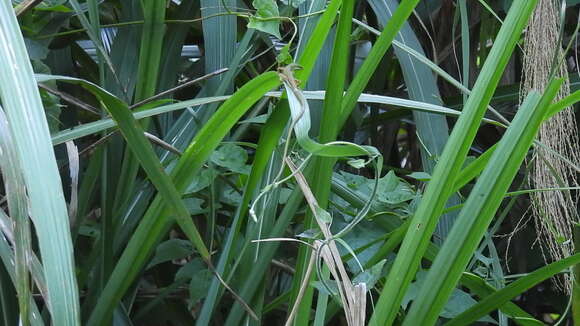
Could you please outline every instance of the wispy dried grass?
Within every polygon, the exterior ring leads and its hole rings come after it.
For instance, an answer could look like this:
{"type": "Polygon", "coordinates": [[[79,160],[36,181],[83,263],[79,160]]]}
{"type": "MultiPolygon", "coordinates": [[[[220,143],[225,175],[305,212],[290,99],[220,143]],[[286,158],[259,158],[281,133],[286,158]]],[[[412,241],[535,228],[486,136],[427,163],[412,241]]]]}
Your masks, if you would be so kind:
{"type": "MultiPolygon", "coordinates": [[[[576,165],[580,162],[576,123],[573,110],[568,108],[543,124],[538,135],[538,141],[547,146],[547,149],[536,145],[532,171],[529,182],[537,189],[578,186],[576,170],[557,156],[561,155],[576,165]]],[[[529,22],[524,52],[524,66],[521,99],[532,89],[543,91],[547,84],[554,64],[559,64],[562,53],[560,45],[560,20],[557,1],[552,0],[540,0],[529,22]],[[557,56],[558,60],[553,59],[557,56]]],[[[532,193],[532,211],[539,239],[543,248],[547,248],[547,256],[543,249],[545,260],[559,260],[568,256],[573,252],[572,225],[579,220],[576,208],[578,196],[567,191],[551,191],[532,193]]],[[[571,92],[567,78],[555,100],[561,99],[571,92]]],[[[566,64],[560,64],[555,73],[556,78],[568,76],[566,64]]],[[[557,285],[566,292],[570,292],[570,281],[557,282],[557,285]]]]}

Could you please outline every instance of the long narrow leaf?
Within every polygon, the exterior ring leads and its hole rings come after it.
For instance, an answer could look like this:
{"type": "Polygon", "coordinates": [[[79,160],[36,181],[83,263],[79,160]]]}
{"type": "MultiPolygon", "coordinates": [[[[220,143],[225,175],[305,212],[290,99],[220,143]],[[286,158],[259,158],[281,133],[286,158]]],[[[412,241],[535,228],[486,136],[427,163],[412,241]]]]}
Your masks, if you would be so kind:
{"type": "MultiPolygon", "coordinates": [[[[28,214],[28,198],[26,194],[25,182],[19,168],[21,166],[9,130],[4,111],[0,108],[0,166],[5,186],[7,200],[9,211],[14,227],[15,274],[17,278],[15,285],[18,296],[20,319],[25,326],[30,324],[30,304],[33,299],[30,287],[29,266],[29,262],[32,255],[32,247],[30,225],[28,214]]],[[[9,268],[12,266],[5,266],[9,268]]]]}
{"type": "MultiPolygon", "coordinates": [[[[139,54],[139,62],[137,76],[137,82],[135,94],[135,101],[141,101],[154,95],[157,89],[161,53],[165,31],[165,17],[166,1],[162,0],[150,0],[142,2],[144,17],[144,23],[139,54]]],[[[128,199],[132,192],[139,167],[135,157],[129,149],[126,148],[121,167],[121,170],[116,190],[115,202],[113,207],[116,212],[128,199]]],[[[144,129],[148,130],[149,120],[145,119],[141,123],[144,129]]]]}
{"type": "Polygon", "coordinates": [[[576,254],[566,258],[550,264],[539,269],[521,278],[502,289],[490,295],[451,320],[444,326],[452,326],[469,325],[515,297],[541,282],[570,267],[580,263],[580,254],[576,254]]]}
{"type": "MultiPolygon", "coordinates": [[[[431,72],[428,66],[396,45],[394,51],[399,61],[410,99],[436,105],[443,105],[435,76],[431,72]]],[[[421,158],[423,170],[428,173],[432,173],[436,160],[440,156],[449,137],[449,130],[446,118],[440,115],[418,111],[413,111],[413,116],[417,130],[417,135],[424,146],[421,147],[421,158]]],[[[407,46],[423,56],[423,50],[419,41],[409,23],[405,22],[393,43],[407,46]]],[[[386,25],[399,3],[394,0],[368,0],[378,18],[381,25],[386,25]]],[[[456,217],[455,212],[442,215],[437,227],[437,239],[445,239],[456,217]]],[[[451,206],[459,203],[459,198],[454,194],[446,205],[451,206]]]]}
{"type": "MultiPolygon", "coordinates": [[[[393,97],[370,94],[361,94],[357,101],[360,103],[368,103],[388,105],[399,108],[427,112],[455,117],[459,117],[462,112],[441,106],[423,102],[415,101],[393,97]]],[[[83,124],[73,128],[60,131],[56,133],[51,137],[54,145],[60,144],[99,132],[116,126],[115,121],[109,118],[83,124]]],[[[188,108],[199,106],[210,103],[223,102],[232,96],[217,96],[215,97],[199,98],[172,104],[164,105],[149,109],[138,110],[134,114],[135,119],[141,119],[188,108]]],[[[303,94],[306,99],[311,100],[323,100],[326,95],[325,91],[304,91],[303,94]]],[[[37,81],[72,79],[69,77],[44,75],[37,75],[37,81]]],[[[282,96],[282,92],[267,92],[265,96],[278,98],[282,96]]],[[[482,119],[487,123],[493,124],[499,126],[504,126],[493,119],[482,119]]],[[[75,79],[79,84],[83,84],[82,80],[75,79]]]]}
{"type": "Polygon", "coordinates": [[[403,0],[393,15],[377,40],[363,64],[359,69],[348,89],[344,97],[341,109],[340,126],[343,126],[353,109],[359,96],[363,91],[380,62],[392,43],[395,37],[412,12],[419,2],[419,0],[403,0]]]}
{"type": "Polygon", "coordinates": [[[412,220],[410,227],[387,279],[386,285],[381,294],[375,311],[369,325],[390,325],[395,318],[404,295],[418,268],[421,258],[427,247],[432,234],[455,181],[455,177],[460,170],[494,90],[508,61],[518,39],[535,5],[535,1],[522,0],[514,1],[495,43],[461,115],[455,126],[443,153],[436,167],[419,206],[412,220]]]}
{"type": "MultiPolygon", "coordinates": [[[[331,58],[330,67],[326,83],[327,87],[319,127],[319,140],[324,143],[335,140],[338,126],[337,119],[339,115],[345,87],[348,66],[352,18],[354,11],[354,0],[343,0],[331,58]]],[[[331,189],[330,185],[335,159],[331,158],[318,158],[314,164],[316,173],[312,185],[312,190],[316,195],[319,207],[326,210],[331,189]]],[[[299,250],[295,276],[293,282],[293,290],[291,302],[295,302],[300,295],[300,290],[304,281],[303,277],[307,276],[312,254],[310,248],[302,246],[299,250]]],[[[302,296],[296,315],[295,325],[307,325],[309,321],[309,315],[314,291],[313,287],[308,287],[302,296]]],[[[317,312],[318,319],[324,319],[328,296],[320,292],[318,299],[317,312]]],[[[292,91],[287,89],[287,93],[291,110],[291,116],[295,116],[296,110],[292,108],[296,103],[292,100],[293,96],[292,91]]],[[[314,226],[313,213],[309,213],[304,223],[307,230],[314,226]]],[[[302,120],[310,118],[309,112],[304,112],[302,120]]],[[[304,108],[308,106],[306,99],[304,108]]],[[[305,130],[307,138],[309,130],[305,130]]]]}
{"type": "Polygon", "coordinates": [[[170,206],[176,216],[177,221],[196,248],[204,260],[209,260],[209,253],[202,240],[195,226],[189,217],[188,211],[181,199],[181,194],[175,189],[169,176],[164,173],[163,168],[150,143],[145,136],[143,129],[138,123],[126,104],[114,96],[95,85],[78,79],[61,77],[59,80],[74,83],[78,83],[92,92],[100,99],[115,121],[126,139],[129,146],[141,164],[148,175],[150,180],[156,187],[168,206],[170,206]]]}
{"type": "Polygon", "coordinates": [[[500,142],[488,165],[472,191],[453,228],[433,264],[425,281],[428,286],[422,288],[405,321],[405,325],[429,325],[434,324],[448,297],[454,288],[464,269],[492,219],[528,150],[538,129],[547,105],[553,98],[554,93],[550,96],[545,96],[549,101],[542,103],[545,107],[537,106],[540,101],[540,94],[532,93],[521,106],[512,124],[500,142]]]}
{"type": "Polygon", "coordinates": [[[73,251],[67,209],[59,173],[51,142],[46,118],[22,36],[10,1],[0,1],[0,93],[21,163],[21,168],[31,203],[30,214],[36,228],[47,282],[52,317],[54,325],[79,325],[80,319],[78,291],[75,274],[73,251]]]}
{"type": "MultiPolygon", "coordinates": [[[[266,123],[261,134],[256,155],[258,159],[253,165],[248,185],[256,186],[263,175],[270,153],[274,151],[287,123],[289,116],[289,110],[288,103],[284,98],[276,107],[266,123]]],[[[303,68],[296,72],[296,77],[304,83],[306,83],[312,71],[319,53],[323,47],[342,1],[340,0],[332,0],[328,5],[322,16],[319,20],[301,54],[297,62],[303,68]]],[[[247,299],[251,297],[256,289],[256,285],[255,280],[263,277],[264,269],[257,271],[253,268],[252,272],[253,280],[248,279],[244,284],[240,295],[247,299]]],[[[291,196],[294,200],[294,205],[287,205],[286,219],[281,219],[289,224],[289,219],[298,208],[300,195],[300,190],[295,190],[291,196]]],[[[228,325],[238,325],[242,317],[242,311],[240,305],[236,304],[230,313],[227,319],[228,325]]],[[[267,257],[274,254],[275,246],[267,246],[263,248],[260,256],[267,257]]],[[[275,230],[279,224],[277,223],[272,233],[280,235],[285,226],[280,229],[275,230]]],[[[253,191],[247,194],[251,196],[254,189],[247,187],[245,191],[253,191]]]]}
{"type": "MultiPolygon", "coordinates": [[[[247,110],[266,92],[279,85],[280,81],[277,74],[273,72],[268,72],[257,77],[243,86],[229,99],[220,108],[197,135],[173,169],[171,175],[178,191],[183,192],[212,152],[230,129],[247,110]]],[[[141,269],[144,265],[154,246],[168,229],[172,222],[168,218],[169,213],[159,194],[154,200],[138,227],[113,272],[97,305],[93,311],[87,325],[101,325],[103,321],[112,311],[141,269]]]]}

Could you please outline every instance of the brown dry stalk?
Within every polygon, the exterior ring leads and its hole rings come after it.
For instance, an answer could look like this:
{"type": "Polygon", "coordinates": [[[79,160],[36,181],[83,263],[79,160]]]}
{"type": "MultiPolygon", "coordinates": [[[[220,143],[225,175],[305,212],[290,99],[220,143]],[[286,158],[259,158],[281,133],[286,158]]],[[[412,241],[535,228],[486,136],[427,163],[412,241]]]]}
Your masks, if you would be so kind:
{"type": "MultiPolygon", "coordinates": [[[[305,178],[290,159],[286,157],[285,161],[295,178],[306,200],[326,241],[315,240],[314,244],[315,250],[326,264],[330,272],[337,283],[348,326],[364,326],[365,322],[366,304],[366,286],[362,284],[353,285],[349,277],[331,232],[329,224],[318,218],[317,213],[319,209],[318,203],[305,178]]],[[[306,275],[304,281],[307,285],[311,275],[306,275]]],[[[300,300],[300,295],[295,302],[296,307],[300,300]]],[[[311,266],[307,267],[310,271],[311,266]]],[[[293,317],[292,313],[289,319],[293,317]]],[[[311,265],[313,261],[311,258],[311,265]]]]}

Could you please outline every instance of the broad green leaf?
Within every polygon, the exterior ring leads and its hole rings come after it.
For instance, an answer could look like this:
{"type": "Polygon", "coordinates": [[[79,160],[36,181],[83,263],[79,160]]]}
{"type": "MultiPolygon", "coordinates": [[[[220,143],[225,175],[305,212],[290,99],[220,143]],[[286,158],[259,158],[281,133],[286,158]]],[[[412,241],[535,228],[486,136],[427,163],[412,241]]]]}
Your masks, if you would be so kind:
{"type": "Polygon", "coordinates": [[[351,159],[347,161],[347,164],[353,167],[353,168],[360,169],[365,167],[366,165],[366,164],[365,160],[361,159],[351,159]]]}
{"type": "Polygon", "coordinates": [[[195,198],[185,198],[183,201],[188,210],[191,215],[197,215],[206,212],[206,210],[201,207],[203,205],[204,201],[203,199],[195,198]]]}
{"type": "Polygon", "coordinates": [[[281,40],[281,36],[279,30],[280,26],[279,13],[278,7],[275,0],[254,0],[252,4],[256,11],[256,16],[249,16],[249,21],[247,25],[248,28],[253,28],[272,35],[281,40]]]}
{"type": "MultiPolygon", "coordinates": [[[[458,289],[454,289],[448,301],[440,315],[442,317],[450,319],[455,317],[462,313],[477,303],[477,301],[471,297],[468,293],[458,289]]],[[[485,322],[494,324],[498,324],[495,320],[488,316],[484,316],[476,321],[485,322]]]]}
{"type": "Polygon", "coordinates": [[[368,289],[372,289],[376,283],[383,275],[383,268],[388,260],[384,259],[376,264],[370,268],[359,274],[352,280],[353,284],[361,283],[365,283],[368,289]]]}
{"type": "Polygon", "coordinates": [[[156,250],[155,254],[149,264],[148,263],[147,269],[151,268],[159,264],[174,260],[181,259],[185,258],[193,254],[194,250],[192,246],[190,241],[179,239],[170,239],[159,244],[156,250]]]}
{"type": "Polygon", "coordinates": [[[395,175],[394,171],[390,170],[384,177],[379,180],[377,200],[384,203],[392,205],[396,205],[410,200],[415,197],[415,193],[408,184],[399,178],[395,175]]]}
{"type": "Polygon", "coordinates": [[[239,146],[234,144],[226,144],[219,147],[211,154],[210,159],[213,163],[234,172],[242,174],[249,174],[249,168],[246,164],[248,157],[246,150],[239,146]]]}
{"type": "Polygon", "coordinates": [[[196,271],[192,276],[189,287],[189,292],[190,306],[192,306],[200,300],[206,297],[207,295],[211,280],[213,278],[213,274],[207,268],[196,271]]]}
{"type": "Polygon", "coordinates": [[[44,60],[48,54],[49,50],[47,46],[37,41],[27,38],[25,38],[24,41],[31,60],[44,60]]]}
{"type": "Polygon", "coordinates": [[[181,267],[177,272],[175,276],[175,280],[177,281],[183,279],[185,279],[190,280],[195,273],[206,268],[205,264],[202,260],[198,258],[194,258],[186,264],[181,267]]]}
{"type": "Polygon", "coordinates": [[[431,179],[431,175],[425,172],[414,172],[408,175],[406,176],[420,181],[428,181],[431,179]]]}
{"type": "Polygon", "coordinates": [[[332,223],[332,217],[329,212],[324,209],[320,207],[316,207],[316,218],[320,220],[323,223],[328,224],[332,223]]]}
{"type": "Polygon", "coordinates": [[[320,293],[330,296],[332,296],[336,297],[337,301],[340,302],[338,286],[335,280],[325,280],[325,282],[319,281],[313,281],[312,284],[320,293]]]}
{"type": "Polygon", "coordinates": [[[228,185],[224,185],[220,194],[219,195],[219,200],[224,203],[233,207],[235,207],[239,204],[242,199],[242,195],[237,191],[230,186],[228,185]]]}
{"type": "Polygon", "coordinates": [[[185,193],[188,194],[196,193],[208,187],[213,181],[217,177],[217,172],[211,168],[207,168],[200,171],[187,188],[185,193]]]}
{"type": "Polygon", "coordinates": [[[367,193],[366,192],[370,191],[370,187],[368,187],[370,180],[365,177],[360,175],[356,175],[345,171],[339,171],[339,176],[343,179],[347,186],[353,190],[358,191],[356,190],[367,193]]]}
{"type": "MultiPolygon", "coordinates": [[[[364,264],[365,268],[369,268],[374,264],[378,262],[390,253],[400,244],[409,225],[410,219],[402,224],[391,224],[391,219],[383,220],[388,223],[390,232],[387,242],[364,264]]],[[[462,286],[466,287],[474,294],[481,298],[495,293],[497,290],[480,277],[469,273],[464,273],[460,281],[462,286]]],[[[533,319],[533,317],[521,309],[515,303],[507,302],[500,307],[501,311],[513,317],[517,324],[522,326],[541,325],[542,323],[533,319]]],[[[355,208],[361,208],[364,204],[364,196],[359,192],[355,193],[352,189],[348,188],[343,182],[333,179],[333,191],[339,195],[355,208]]],[[[436,245],[430,244],[424,258],[431,261],[435,258],[439,250],[436,245]]],[[[347,234],[345,238],[350,242],[349,236],[357,232],[356,228],[351,234],[347,234]]],[[[373,207],[369,214],[376,214],[379,212],[373,207]]],[[[365,236],[372,232],[365,231],[365,236]]]]}

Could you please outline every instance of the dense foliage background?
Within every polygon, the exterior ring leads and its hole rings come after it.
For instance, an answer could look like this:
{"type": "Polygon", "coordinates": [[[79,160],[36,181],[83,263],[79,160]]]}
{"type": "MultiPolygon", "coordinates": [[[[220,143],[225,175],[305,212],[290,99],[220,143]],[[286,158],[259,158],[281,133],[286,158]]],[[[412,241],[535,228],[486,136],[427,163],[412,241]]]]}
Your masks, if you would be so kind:
{"type": "MultiPolygon", "coordinates": [[[[367,325],[443,325],[512,325],[573,324],[572,313],[580,315],[570,268],[580,260],[577,255],[553,263],[530,212],[530,163],[535,158],[532,142],[543,120],[577,101],[580,82],[577,57],[578,1],[554,1],[559,20],[543,22],[560,28],[557,49],[550,71],[560,64],[567,66],[571,95],[554,102],[561,80],[554,78],[527,97],[520,90],[525,64],[526,25],[537,0],[367,0],[253,0],[147,0],[72,0],[16,1],[0,0],[0,66],[0,124],[2,181],[6,190],[0,194],[0,325],[50,325],[367,325]]],[[[562,188],[555,190],[576,198],[576,187],[565,187],[568,176],[561,176],[562,188]]],[[[555,245],[573,249],[574,239],[565,236],[555,245]]],[[[579,167],[569,159],[565,163],[577,172],[579,167]]]]}

